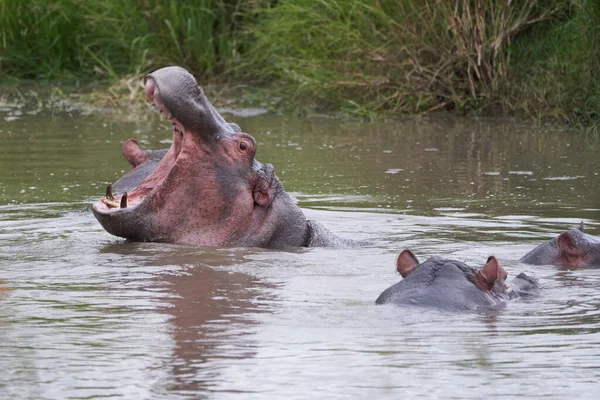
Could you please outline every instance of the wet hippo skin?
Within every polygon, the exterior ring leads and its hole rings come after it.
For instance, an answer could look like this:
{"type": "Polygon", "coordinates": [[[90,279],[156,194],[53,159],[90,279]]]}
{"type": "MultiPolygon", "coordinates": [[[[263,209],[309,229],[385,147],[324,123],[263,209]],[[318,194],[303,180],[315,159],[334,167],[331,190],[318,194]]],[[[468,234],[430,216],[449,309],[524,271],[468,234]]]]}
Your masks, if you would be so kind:
{"type": "Polygon", "coordinates": [[[489,257],[485,265],[478,270],[460,261],[436,257],[429,258],[421,264],[410,250],[403,250],[397,258],[397,270],[404,279],[385,290],[376,300],[376,304],[392,303],[398,305],[409,305],[433,308],[450,311],[464,311],[486,309],[522,296],[536,295],[539,285],[535,279],[521,273],[511,281],[510,285],[506,282],[507,274],[495,257],[489,257]]]}
{"type": "Polygon", "coordinates": [[[520,261],[528,264],[543,265],[552,265],[572,267],[600,266],[600,238],[584,233],[583,221],[578,228],[565,231],[555,238],[538,246],[521,258],[520,261]]]}
{"type": "Polygon", "coordinates": [[[150,241],[210,246],[279,248],[303,246],[328,246],[337,247],[362,245],[362,243],[338,237],[317,222],[307,220],[294,199],[286,193],[271,164],[262,164],[255,159],[257,144],[253,137],[241,131],[239,126],[226,122],[208,100],[192,75],[181,67],[166,67],[149,74],[145,80],[146,96],[160,112],[170,120],[173,126],[173,141],[169,150],[144,151],[134,139],[124,143],[123,154],[134,168],[113,185],[109,185],[105,196],[93,204],[92,211],[105,230],[114,235],[136,241],[150,241]]]}

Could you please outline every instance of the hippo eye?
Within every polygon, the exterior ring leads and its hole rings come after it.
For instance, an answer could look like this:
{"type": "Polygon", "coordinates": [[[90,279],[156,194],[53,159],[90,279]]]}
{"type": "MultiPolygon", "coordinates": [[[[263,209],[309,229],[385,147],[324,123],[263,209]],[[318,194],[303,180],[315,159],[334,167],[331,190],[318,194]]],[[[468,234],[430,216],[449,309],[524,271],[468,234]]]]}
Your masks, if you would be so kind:
{"type": "Polygon", "coordinates": [[[244,142],[240,142],[239,145],[239,149],[242,151],[246,151],[247,147],[248,147],[246,143],[244,142]]]}

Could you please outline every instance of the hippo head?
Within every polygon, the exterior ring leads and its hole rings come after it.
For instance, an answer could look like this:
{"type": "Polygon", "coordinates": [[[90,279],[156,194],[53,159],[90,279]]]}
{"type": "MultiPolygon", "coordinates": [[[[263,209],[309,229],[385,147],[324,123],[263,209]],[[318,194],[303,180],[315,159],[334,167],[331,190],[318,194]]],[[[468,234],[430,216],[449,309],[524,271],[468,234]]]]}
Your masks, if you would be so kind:
{"type": "Polygon", "coordinates": [[[431,257],[421,264],[410,250],[404,250],[399,255],[396,263],[397,271],[402,275],[404,279],[388,288],[376,299],[376,304],[390,303],[430,307],[446,310],[458,311],[465,310],[477,310],[492,307],[519,295],[506,283],[507,273],[500,265],[495,257],[489,257],[486,263],[481,269],[477,270],[460,261],[447,259],[439,257],[431,257]]]}
{"type": "MultiPolygon", "coordinates": [[[[448,276],[454,275],[460,279],[463,278],[479,290],[484,293],[494,298],[501,299],[507,297],[510,289],[506,282],[508,274],[494,256],[490,256],[484,266],[478,270],[474,270],[459,262],[450,262],[453,260],[442,260],[447,270],[443,272],[451,271],[448,276]]],[[[405,278],[416,270],[421,265],[414,254],[410,250],[404,249],[398,257],[396,264],[398,273],[405,278]]],[[[437,278],[441,276],[434,273],[432,277],[437,278]]]]}
{"type": "Polygon", "coordinates": [[[600,238],[584,233],[583,221],[578,228],[568,230],[547,242],[541,244],[522,257],[520,261],[531,264],[541,265],[545,264],[569,267],[581,267],[595,265],[600,265],[600,238]]]}
{"type": "MultiPolygon", "coordinates": [[[[158,164],[141,183],[119,196],[113,195],[109,185],[106,196],[92,206],[93,213],[104,228],[111,234],[133,240],[217,246],[244,246],[281,247],[302,245],[307,230],[304,215],[285,192],[271,165],[258,162],[255,158],[257,144],[253,137],[241,131],[238,125],[227,123],[210,103],[192,75],[181,67],[166,67],[149,74],[145,79],[145,92],[148,99],[173,124],[173,142],[158,164]]],[[[134,167],[145,164],[148,156],[142,152],[137,143],[125,143],[124,154],[134,167]]]]}
{"type": "Polygon", "coordinates": [[[571,229],[560,234],[556,239],[556,243],[558,250],[553,256],[552,264],[573,267],[579,267],[593,265],[600,265],[600,239],[592,236],[583,232],[583,223],[579,229],[571,229]]]}

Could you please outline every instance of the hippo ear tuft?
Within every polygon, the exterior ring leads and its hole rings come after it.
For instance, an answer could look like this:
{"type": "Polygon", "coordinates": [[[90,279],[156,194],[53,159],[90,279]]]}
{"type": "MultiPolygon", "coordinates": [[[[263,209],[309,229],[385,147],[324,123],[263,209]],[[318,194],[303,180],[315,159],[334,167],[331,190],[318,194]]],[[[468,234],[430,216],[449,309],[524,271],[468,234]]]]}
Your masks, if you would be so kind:
{"type": "Polygon", "coordinates": [[[400,274],[404,278],[414,271],[419,264],[419,262],[415,255],[409,250],[405,248],[399,255],[396,262],[397,270],[400,274]]]}
{"type": "Polygon", "coordinates": [[[242,131],[238,124],[233,123],[229,123],[229,127],[231,128],[233,132],[237,133],[241,133],[242,131]]]}
{"type": "Polygon", "coordinates": [[[487,261],[485,265],[479,272],[480,276],[484,280],[486,284],[491,285],[496,281],[500,279],[500,280],[505,281],[508,275],[506,271],[502,267],[494,256],[490,256],[487,261]]]}

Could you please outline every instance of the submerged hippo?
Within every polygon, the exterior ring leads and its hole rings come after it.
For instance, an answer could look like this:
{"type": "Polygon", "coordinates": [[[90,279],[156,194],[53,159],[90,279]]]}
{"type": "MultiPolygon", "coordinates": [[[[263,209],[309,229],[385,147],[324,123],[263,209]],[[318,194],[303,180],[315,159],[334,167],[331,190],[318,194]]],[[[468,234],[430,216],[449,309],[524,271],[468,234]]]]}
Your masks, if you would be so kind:
{"type": "Polygon", "coordinates": [[[120,180],[117,186],[123,195],[113,194],[110,184],[105,197],[93,204],[93,213],[103,227],[111,234],[136,241],[152,241],[210,246],[279,248],[297,246],[348,246],[360,244],[334,235],[317,222],[307,220],[295,201],[286,193],[271,164],[262,164],[255,159],[257,144],[253,137],[241,131],[238,125],[227,123],[210,103],[192,75],[181,67],[166,67],[149,74],[145,79],[145,92],[147,97],[161,113],[171,120],[173,127],[173,143],[157,165],[151,158],[158,154],[144,153],[138,143],[130,143],[131,148],[123,149],[130,154],[134,169],[120,180]],[[144,164],[149,168],[148,175],[144,178],[144,164]]]}
{"type": "Polygon", "coordinates": [[[543,264],[574,267],[580,267],[594,265],[600,265],[600,238],[584,233],[583,221],[578,228],[566,231],[549,241],[538,246],[520,259],[521,262],[539,265],[543,264]]]}
{"type": "Polygon", "coordinates": [[[515,298],[535,294],[539,288],[536,280],[522,273],[511,281],[510,286],[506,283],[507,273],[500,265],[495,257],[489,257],[484,267],[478,270],[468,266],[463,262],[436,257],[430,258],[421,264],[410,250],[403,250],[397,258],[397,269],[404,279],[385,290],[376,300],[376,304],[392,303],[397,304],[422,306],[454,311],[486,309],[515,298]]]}

